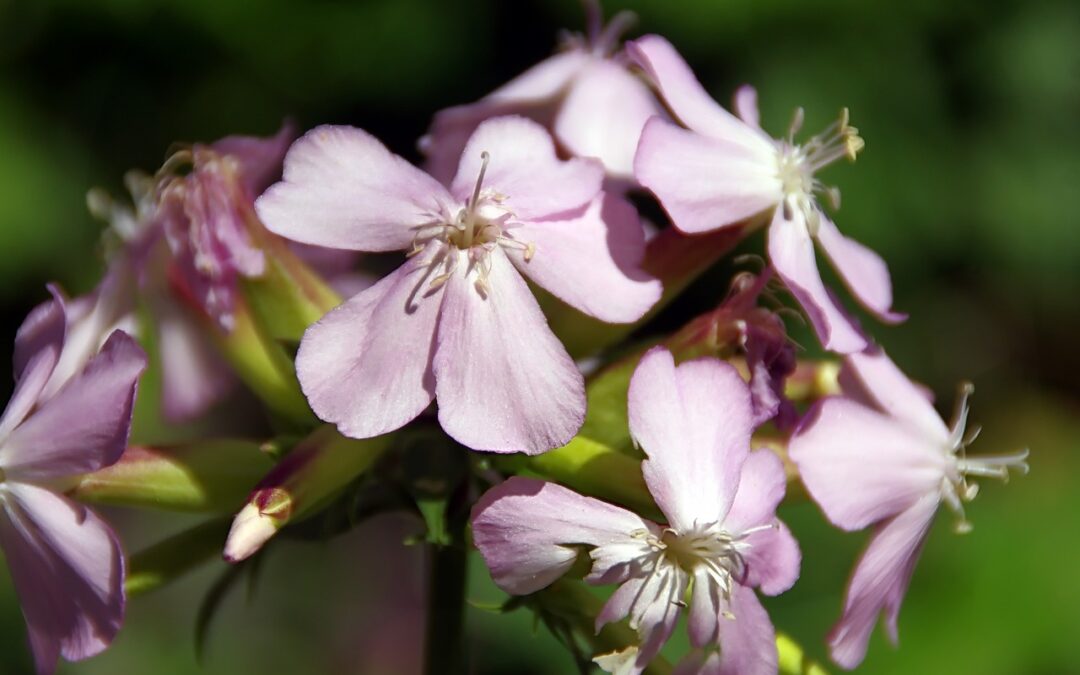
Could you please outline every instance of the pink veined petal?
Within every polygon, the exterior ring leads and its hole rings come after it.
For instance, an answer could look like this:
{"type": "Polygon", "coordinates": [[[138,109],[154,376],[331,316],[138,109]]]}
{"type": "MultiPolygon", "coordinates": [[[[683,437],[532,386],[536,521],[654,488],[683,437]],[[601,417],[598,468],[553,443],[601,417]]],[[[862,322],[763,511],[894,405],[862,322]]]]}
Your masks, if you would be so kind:
{"type": "Polygon", "coordinates": [[[580,552],[577,546],[602,546],[630,539],[633,531],[648,529],[649,524],[630,511],[579,494],[556,484],[528,478],[512,477],[483,495],[472,510],[472,530],[474,541],[498,586],[511,594],[527,594],[540,590],[562,576],[573,564],[580,552]]]}
{"type": "Polygon", "coordinates": [[[0,443],[26,418],[36,403],[54,371],[62,353],[66,331],[66,323],[63,299],[55,289],[49,288],[54,295],[54,299],[35,308],[20,327],[15,338],[14,370],[16,377],[16,386],[0,420],[0,443]]]}
{"type": "Polygon", "coordinates": [[[749,389],[734,367],[717,359],[705,358],[686,362],[676,368],[671,353],[660,346],[645,353],[631,379],[628,396],[629,425],[631,433],[649,458],[643,464],[643,472],[650,491],[672,527],[678,530],[688,530],[698,525],[722,520],[730,508],[736,492],[742,467],[749,451],[751,428],[751,407],[749,389]]]}
{"type": "Polygon", "coordinates": [[[825,287],[818,269],[812,240],[807,229],[801,209],[794,209],[790,221],[784,218],[784,208],[777,208],[768,232],[768,249],[771,262],[789,290],[803,308],[824,348],[837,353],[847,354],[864,350],[868,344],[867,340],[838,305],[825,287]]]}
{"type": "Polygon", "coordinates": [[[520,116],[505,116],[484,121],[477,128],[462,153],[458,171],[451,187],[452,194],[462,203],[471,198],[483,163],[482,155],[486,152],[490,157],[482,186],[506,197],[505,205],[513,212],[515,220],[526,221],[557,217],[581,210],[599,194],[604,173],[598,160],[576,158],[565,161],[556,156],[554,141],[546,130],[536,122],[520,116]]]}
{"type": "Polygon", "coordinates": [[[199,416],[227,395],[237,383],[235,376],[214,349],[206,336],[188,314],[188,310],[169,297],[154,298],[153,312],[156,323],[160,358],[162,411],[165,417],[172,422],[183,422],[199,416]]]}
{"type": "Polygon", "coordinates": [[[218,153],[230,156],[240,164],[241,183],[248,194],[249,198],[253,200],[281,176],[284,158],[288,149],[297,136],[297,129],[294,123],[286,121],[275,135],[268,137],[233,135],[215,141],[211,146],[218,153]]]}
{"type": "Polygon", "coordinates": [[[635,176],[641,185],[654,193],[678,229],[691,234],[707,232],[735,224],[749,217],[773,207],[782,199],[781,184],[775,173],[775,157],[752,155],[740,147],[686,130],[660,118],[649,119],[642,132],[634,162],[635,176]]]}
{"type": "Polygon", "coordinates": [[[862,391],[856,394],[871,398],[872,403],[896,419],[905,421],[924,432],[929,439],[945,445],[951,434],[924,390],[910,380],[879,346],[865,351],[847,356],[842,373],[861,385],[862,391]]]}
{"type": "Polygon", "coordinates": [[[575,156],[600,158],[610,176],[626,179],[633,179],[633,163],[639,137],[645,124],[651,117],[664,115],[663,109],[643,81],[626,70],[624,66],[604,58],[588,64],[573,81],[554,121],[553,134],[575,156]]]}
{"type": "Polygon", "coordinates": [[[293,144],[285,158],[283,180],[270,187],[256,202],[257,214],[269,230],[299,242],[336,248],[378,252],[408,249],[414,239],[416,227],[433,221],[452,200],[442,185],[425,173],[391,152],[378,140],[366,132],[352,127],[324,125],[311,130],[293,144]]]}
{"type": "Polygon", "coordinates": [[[104,650],[117,633],[123,620],[125,600],[123,590],[124,564],[120,545],[112,529],[90,509],[37,486],[8,482],[0,516],[0,540],[28,627],[29,638],[39,674],[53,673],[59,655],[69,660],[86,659],[104,650]]]}
{"type": "Polygon", "coordinates": [[[127,445],[138,379],[146,366],[146,355],[132,338],[121,331],[114,331],[99,354],[90,360],[82,372],[71,379],[13,430],[0,446],[0,465],[10,480],[36,480],[94,471],[117,461],[127,445]]]}
{"type": "Polygon", "coordinates": [[[719,633],[720,658],[719,669],[713,672],[717,675],[776,675],[778,666],[778,656],[775,640],[775,630],[768,615],[751,588],[736,583],[732,590],[730,601],[723,609],[735,616],[734,620],[721,613],[719,633]]]}
{"type": "Polygon", "coordinates": [[[720,106],[705,90],[695,76],[689,66],[668,40],[657,35],[648,35],[626,44],[626,52],[653,80],[667,105],[678,119],[690,129],[705,136],[742,146],[756,155],[775,155],[775,149],[771,141],[757,130],[740,120],[720,106]]]}
{"type": "Polygon", "coordinates": [[[686,591],[688,576],[669,564],[654,573],[628,580],[613,593],[597,617],[596,626],[597,632],[606,624],[630,616],[630,627],[638,632],[641,642],[636,662],[637,668],[643,670],[656,656],[672,634],[680,614],[681,601],[686,591]]]}
{"type": "Polygon", "coordinates": [[[781,460],[769,450],[760,450],[750,453],[743,467],[736,496],[724,522],[726,530],[736,534],[761,526],[772,524],[773,528],[756,532],[748,536],[745,542],[750,547],[744,554],[747,570],[746,586],[759,587],[766,595],[776,595],[790,589],[799,577],[801,554],[798,545],[786,526],[776,518],[776,509],[786,492],[786,476],[781,460]]]}
{"type": "Polygon", "coordinates": [[[946,449],[936,445],[916,430],[899,421],[845,398],[829,398],[815,404],[789,442],[789,455],[798,467],[804,485],[832,523],[845,530],[856,530],[906,510],[926,495],[937,495],[946,469],[946,449]]]}
{"type": "Polygon", "coordinates": [[[860,664],[865,656],[869,639],[879,615],[883,615],[891,639],[896,642],[896,619],[939,502],[935,495],[927,495],[907,509],[879,527],[856,566],[847,590],[842,617],[829,634],[830,653],[835,663],[850,670],[860,664]]]}
{"type": "Polygon", "coordinates": [[[431,262],[436,246],[415,256],[385,278],[332,310],[305,332],[296,359],[298,379],[312,409],[321,419],[336,424],[342,434],[356,438],[373,437],[399,428],[419,415],[432,401],[436,389],[431,366],[437,318],[442,300],[442,288],[430,289],[431,262]]]}
{"type": "Polygon", "coordinates": [[[508,248],[504,250],[521,273],[568,304],[593,317],[612,323],[633,322],[640,318],[660,299],[662,284],[640,268],[645,250],[644,232],[636,210],[627,200],[614,195],[601,193],[581,216],[567,220],[554,220],[524,223],[510,231],[515,240],[535,245],[534,254],[527,261],[522,250],[508,248]]]}
{"type": "Polygon", "coordinates": [[[908,318],[906,314],[891,311],[892,299],[891,279],[886,264],[875,252],[854,240],[843,236],[831,220],[823,214],[820,218],[817,238],[825,253],[851,293],[863,306],[880,320],[887,323],[898,323],[908,318]]]}
{"type": "Polygon", "coordinates": [[[760,129],[760,118],[758,106],[758,99],[756,89],[749,85],[742,85],[736,91],[734,98],[734,106],[736,114],[742,121],[751,126],[760,129]]]}
{"type": "Polygon", "coordinates": [[[481,451],[541,453],[568,443],[584,421],[585,401],[583,377],[561,343],[552,333],[529,288],[498,247],[488,254],[487,293],[483,296],[474,284],[475,272],[464,273],[469,266],[467,253],[451,249],[450,255],[461,255],[456,271],[446,283],[446,295],[439,320],[434,365],[440,424],[449,435],[468,447],[481,451]]]}

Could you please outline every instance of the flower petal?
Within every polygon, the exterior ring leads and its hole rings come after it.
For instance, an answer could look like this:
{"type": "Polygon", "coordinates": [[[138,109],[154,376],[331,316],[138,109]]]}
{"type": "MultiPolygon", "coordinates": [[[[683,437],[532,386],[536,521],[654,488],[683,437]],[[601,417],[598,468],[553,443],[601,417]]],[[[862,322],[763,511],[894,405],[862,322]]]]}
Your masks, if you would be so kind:
{"type": "Polygon", "coordinates": [[[484,493],[472,510],[473,539],[497,585],[508,593],[526,594],[535,592],[557,580],[572,566],[580,552],[575,545],[602,546],[630,539],[632,532],[649,528],[648,523],[629,511],[577,493],[556,484],[528,478],[513,477],[484,493]]]}
{"type": "Polygon", "coordinates": [[[668,40],[657,35],[648,35],[626,44],[626,52],[646,73],[655,83],[667,105],[679,120],[690,129],[702,135],[740,145],[756,154],[767,155],[776,153],[772,141],[758,130],[741,121],[718,104],[705,90],[697,79],[689,66],[668,40]]]}
{"type": "Polygon", "coordinates": [[[336,248],[378,252],[407,249],[413,240],[416,226],[432,221],[451,200],[444,187],[428,175],[392,152],[367,132],[352,127],[324,125],[311,130],[293,144],[285,158],[283,180],[270,187],[255,203],[258,215],[267,228],[282,236],[304,243],[336,248]]]}
{"type": "Polygon", "coordinates": [[[482,186],[506,196],[505,206],[513,212],[516,220],[528,221],[554,217],[582,209],[599,193],[603,177],[603,167],[597,160],[576,158],[564,162],[557,157],[553,140],[544,128],[531,120],[518,116],[507,116],[487,120],[479,125],[464,149],[451,191],[458,200],[463,202],[472,196],[483,162],[482,155],[486,152],[490,157],[482,186]]]}
{"type": "Polygon", "coordinates": [[[558,99],[575,76],[594,57],[582,50],[575,49],[557,54],[539,63],[477,102],[443,109],[436,114],[428,131],[419,141],[419,147],[426,157],[424,169],[444,184],[450,184],[456,172],[465,145],[479,124],[487,119],[505,115],[522,115],[548,126],[558,105],[558,99]]]}
{"type": "Polygon", "coordinates": [[[725,528],[734,533],[741,533],[756,527],[773,524],[773,528],[756,532],[748,536],[745,542],[750,547],[744,555],[748,573],[744,584],[753,587],[760,586],[762,592],[768,595],[776,595],[791,588],[799,576],[801,556],[799,548],[787,527],[776,519],[776,509],[786,492],[786,476],[782,461],[769,450],[758,450],[750,454],[743,466],[738,488],[733,504],[725,519],[725,528]]]}
{"type": "Polygon", "coordinates": [[[782,199],[781,186],[775,174],[775,158],[755,155],[738,146],[683,129],[661,118],[653,118],[644,126],[634,161],[635,175],[640,183],[655,194],[679,231],[693,234],[706,232],[734,224],[776,205],[782,199]]]}
{"type": "Polygon", "coordinates": [[[728,614],[721,614],[719,631],[720,665],[715,675],[775,675],[778,667],[778,654],[775,642],[775,631],[767,612],[762,606],[751,588],[735,583],[725,610],[728,614]]]}
{"type": "Polygon", "coordinates": [[[643,464],[643,472],[651,492],[673,528],[680,530],[723,519],[734,499],[742,467],[749,450],[751,427],[751,407],[749,390],[734,367],[717,359],[705,358],[686,362],[676,368],[671,354],[660,346],[645,353],[631,379],[628,396],[629,427],[632,435],[649,457],[643,464]]]}
{"type": "Polygon", "coordinates": [[[868,344],[866,339],[838,305],[823,284],[814,253],[813,241],[808,232],[804,217],[800,209],[793,209],[790,220],[785,219],[783,208],[777,208],[768,233],[768,249],[771,262],[789,290],[803,308],[824,348],[837,353],[846,354],[863,350],[868,344]]]}
{"type": "Polygon", "coordinates": [[[160,356],[162,412],[171,423],[193,420],[225,397],[237,383],[236,377],[223,361],[205,335],[187,313],[187,309],[179,305],[170,297],[159,297],[153,303],[153,315],[156,321],[158,346],[160,356]]]}
{"type": "Polygon", "coordinates": [[[613,593],[597,617],[595,627],[598,632],[604,625],[630,616],[629,626],[638,632],[641,642],[636,662],[637,667],[643,669],[654,659],[671,635],[680,615],[681,600],[685,593],[689,577],[675,565],[664,565],[657,572],[628,580],[613,593]]]}
{"type": "Polygon", "coordinates": [[[15,480],[30,480],[63,476],[94,471],[117,461],[127,445],[138,378],[147,364],[145,353],[131,337],[121,331],[115,331],[106,342],[99,354],[89,361],[83,371],[64,384],[55,395],[44,403],[11,432],[0,448],[0,465],[9,478],[15,480]]]}
{"type": "Polygon", "coordinates": [[[892,299],[892,289],[890,276],[886,264],[875,252],[854,240],[843,236],[837,227],[829,218],[822,214],[819,223],[817,238],[824,251],[854,297],[869,311],[882,321],[889,323],[899,323],[907,318],[906,314],[891,311],[892,299]]]}
{"type": "Polygon", "coordinates": [[[855,668],[864,659],[870,637],[879,615],[883,614],[892,640],[896,642],[896,619],[938,504],[936,497],[928,495],[879,527],[856,566],[847,590],[843,615],[828,637],[831,656],[836,663],[847,669],[855,668]]]}
{"type": "Polygon", "coordinates": [[[944,444],[951,434],[925,392],[902,372],[879,346],[866,351],[849,355],[845,361],[843,373],[847,382],[857,383],[862,389],[854,394],[864,397],[885,412],[897,419],[906,421],[926,433],[928,438],[944,444]]]}
{"type": "Polygon", "coordinates": [[[945,470],[946,455],[944,449],[930,442],[916,430],[899,421],[845,398],[827,398],[811,409],[789,443],[789,455],[798,467],[804,485],[832,523],[845,530],[855,530],[908,509],[925,495],[937,495],[945,470]]]}
{"type": "Polygon", "coordinates": [[[711,644],[715,644],[718,639],[720,605],[722,601],[718,594],[719,588],[710,578],[706,567],[698,565],[694,569],[694,580],[689,611],[688,632],[692,645],[699,648],[711,644]]]}
{"type": "Polygon", "coordinates": [[[241,182],[250,199],[254,199],[281,176],[283,162],[287,151],[297,135],[296,125],[286,121],[275,135],[268,137],[233,135],[215,141],[211,146],[216,152],[230,156],[240,164],[241,182]]]}
{"type": "Polygon", "coordinates": [[[610,176],[632,180],[634,156],[642,129],[650,117],[664,115],[663,109],[642,79],[628,72],[624,66],[604,58],[588,64],[573,81],[555,119],[553,129],[554,135],[575,156],[600,158],[610,176]]]}
{"type": "Polygon", "coordinates": [[[104,650],[119,630],[124,614],[123,576],[124,568],[121,548],[111,528],[90,509],[40,487],[8,481],[4,510],[0,515],[0,540],[22,608],[39,673],[53,673],[59,654],[72,661],[87,658],[104,650]]]}
{"type": "Polygon", "coordinates": [[[305,332],[296,359],[298,379],[313,411],[323,420],[334,423],[344,435],[356,438],[373,437],[399,428],[417,416],[431,403],[435,388],[431,365],[433,345],[442,290],[429,291],[426,281],[431,272],[429,265],[433,252],[425,252],[409,259],[397,270],[328,313],[305,332]]]}
{"type": "Polygon", "coordinates": [[[446,294],[438,327],[438,343],[434,359],[440,425],[449,435],[468,447],[482,451],[540,453],[566,444],[582,425],[585,408],[584,379],[560,342],[551,332],[530,290],[499,248],[489,252],[486,296],[473,284],[476,271],[464,272],[469,266],[466,253],[451,249],[451,255],[462,255],[457,270],[446,283],[446,294]]]}
{"type": "Polygon", "coordinates": [[[0,420],[0,441],[6,438],[11,431],[24,420],[36,403],[51,377],[62,354],[66,332],[64,300],[55,288],[49,287],[54,299],[36,307],[23,322],[16,335],[14,349],[14,370],[16,386],[0,420]]]}
{"type": "Polygon", "coordinates": [[[566,220],[553,220],[523,223],[511,231],[514,239],[536,246],[533,255],[527,261],[523,250],[505,249],[518,270],[568,304],[593,317],[613,324],[637,321],[659,300],[662,290],[661,283],[640,269],[645,250],[644,232],[636,210],[629,202],[618,196],[602,193],[581,216],[566,220]]]}

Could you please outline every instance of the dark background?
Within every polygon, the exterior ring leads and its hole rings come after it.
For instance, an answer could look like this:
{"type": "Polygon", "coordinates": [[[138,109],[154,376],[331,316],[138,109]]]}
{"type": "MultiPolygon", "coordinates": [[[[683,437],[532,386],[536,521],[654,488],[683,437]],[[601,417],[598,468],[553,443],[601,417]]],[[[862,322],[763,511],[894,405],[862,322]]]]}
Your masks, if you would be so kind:
{"type": "MultiPolygon", "coordinates": [[[[894,653],[876,637],[864,672],[1058,673],[1078,670],[1074,642],[1080,631],[1077,458],[1080,303],[1080,221],[1075,204],[1080,176],[1080,6],[1066,0],[869,3],[852,0],[643,0],[605,3],[609,14],[628,7],[640,15],[635,34],[658,31],[672,40],[721,102],[743,81],[758,86],[764,126],[779,136],[797,105],[807,108],[806,133],[822,129],[845,104],[868,145],[855,165],[832,168],[825,178],[843,188],[840,228],[883,254],[893,271],[897,306],[913,316],[900,328],[871,327],[904,368],[938,392],[941,410],[949,411],[956,381],[969,378],[977,385],[973,417],[986,431],[972,452],[997,453],[1025,444],[1032,448],[1032,474],[1004,488],[990,484],[969,510],[975,532],[958,538],[944,516],[931,538],[900,621],[902,648],[894,653]]],[[[304,128],[327,121],[362,126],[413,160],[416,140],[438,108],[476,99],[552,52],[559,29],[582,29],[582,13],[574,1],[418,0],[330,1],[0,0],[0,345],[7,352],[17,325],[54,279],[73,292],[89,291],[100,272],[99,225],[86,213],[84,195],[94,185],[119,193],[125,169],[156,169],[173,141],[211,140],[230,133],[271,134],[287,116],[304,128]]],[[[422,621],[419,556],[399,544],[413,526],[397,521],[373,523],[330,545],[281,545],[250,603],[237,592],[218,619],[204,666],[205,672],[410,672],[416,668],[422,621]]],[[[209,569],[159,595],[133,601],[125,631],[107,655],[65,671],[90,673],[195,672],[191,641],[194,605],[218,569],[209,569]]],[[[774,621],[821,659],[820,639],[838,612],[840,589],[863,537],[829,532],[812,504],[784,510],[805,550],[803,579],[794,591],[771,602],[774,621]]],[[[480,672],[567,672],[568,662],[524,614],[509,620],[469,610],[480,672]]],[[[5,581],[0,598],[0,672],[22,672],[27,666],[18,607],[5,581]]],[[[148,515],[124,526],[131,549],[182,525],[178,519],[148,515]]],[[[714,275],[694,287],[697,297],[720,295],[725,280],[714,275]]],[[[475,570],[474,598],[497,599],[482,569],[475,570]]]]}

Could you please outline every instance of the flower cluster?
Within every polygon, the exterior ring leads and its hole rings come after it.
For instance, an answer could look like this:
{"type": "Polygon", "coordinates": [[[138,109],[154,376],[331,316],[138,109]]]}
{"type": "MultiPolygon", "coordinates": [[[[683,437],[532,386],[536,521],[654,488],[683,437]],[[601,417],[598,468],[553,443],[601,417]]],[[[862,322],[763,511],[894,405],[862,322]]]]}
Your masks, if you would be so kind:
{"type": "MultiPolygon", "coordinates": [[[[895,642],[899,608],[939,504],[958,514],[958,532],[971,530],[962,506],[978,492],[969,479],[1026,471],[1026,451],[1001,457],[968,457],[967,387],[951,427],[940,419],[926,391],[910,381],[871,339],[821,278],[815,241],[858,303],[883,323],[897,323],[888,268],[877,254],[842,234],[818,201],[839,209],[839,190],[818,177],[834,161],[854,160],[864,145],[846,110],[823,132],[801,141],[802,110],[778,139],[762,130],[754,89],[739,88],[732,113],[713,101],[670,41],[652,34],[621,45],[626,15],[604,27],[592,3],[588,35],[567,37],[563,50],[477,102],[440,111],[420,143],[425,168],[417,168],[359,127],[322,125],[300,136],[287,124],[271,139],[236,136],[180,147],[153,176],[130,173],[131,207],[92,191],[90,209],[109,222],[109,271],[93,293],[70,300],[58,290],[29,316],[15,339],[16,391],[0,422],[0,541],[20,597],[39,673],[52,673],[59,655],[74,661],[101,652],[121,627],[126,595],[159,583],[128,569],[117,535],[83,501],[235,514],[225,542],[209,542],[233,565],[267,549],[278,530],[322,517],[323,532],[353,525],[372,485],[389,487],[390,504],[424,517],[433,549],[476,547],[498,586],[530,607],[609,673],[638,674],[657,664],[684,611],[692,650],[679,658],[677,673],[776,673],[781,661],[777,632],[757,593],[774,596],[797,584],[801,547],[776,512],[797,480],[835,527],[876,530],[851,579],[840,619],[828,638],[832,659],[845,669],[859,665],[880,615],[895,642]],[[657,335],[648,321],[695,277],[761,227],[767,229],[767,260],[756,274],[742,271],[716,303],[669,335],[657,335]],[[149,361],[137,342],[145,344],[160,387],[161,417],[169,423],[202,419],[199,438],[184,444],[128,445],[137,380],[149,361]],[[830,357],[800,358],[781,319],[784,295],[792,297],[830,357]],[[553,615],[552,599],[581,581],[615,588],[597,612],[582,603],[553,615]],[[207,420],[206,413],[245,396],[262,404],[262,418],[207,420]],[[634,204],[654,198],[671,223],[646,224],[634,204]]],[[[200,561],[186,557],[217,530],[198,528],[155,549],[177,574],[200,561]]]]}

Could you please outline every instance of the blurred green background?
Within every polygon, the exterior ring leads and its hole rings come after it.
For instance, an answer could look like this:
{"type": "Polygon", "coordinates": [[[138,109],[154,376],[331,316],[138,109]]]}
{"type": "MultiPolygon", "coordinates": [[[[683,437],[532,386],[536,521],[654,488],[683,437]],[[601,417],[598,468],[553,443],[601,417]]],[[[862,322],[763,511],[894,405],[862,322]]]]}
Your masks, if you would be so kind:
{"type": "MultiPolygon", "coordinates": [[[[832,168],[825,178],[843,188],[840,228],[883,254],[892,268],[897,307],[913,315],[904,326],[871,328],[908,372],[933,387],[947,412],[957,380],[975,381],[974,420],[986,428],[974,451],[988,454],[1030,445],[1033,474],[1004,487],[989,484],[969,510],[975,532],[958,538],[943,517],[931,537],[900,619],[901,649],[894,651],[877,635],[863,673],[1080,673],[1080,542],[1079,439],[1080,219],[1071,200],[1080,195],[1080,7],[1068,0],[871,3],[854,0],[641,0],[605,3],[607,12],[631,8],[641,17],[634,34],[657,31],[671,38],[721,102],[743,81],[757,85],[765,127],[780,134],[796,105],[806,107],[808,133],[826,125],[845,104],[868,144],[856,165],[832,168]]],[[[288,116],[306,128],[325,121],[366,127],[408,158],[437,108],[476,99],[550,53],[560,28],[581,30],[581,8],[572,0],[375,0],[367,2],[262,0],[0,0],[0,310],[4,324],[0,353],[8,353],[15,328],[52,279],[74,292],[89,290],[100,272],[97,225],[85,211],[84,192],[97,184],[119,193],[125,169],[157,167],[173,141],[209,140],[231,133],[270,134],[288,116]]],[[[330,544],[278,546],[251,600],[234,592],[215,624],[201,672],[416,673],[422,637],[422,558],[399,544],[417,525],[389,519],[371,523],[330,544]]],[[[60,669],[69,673],[199,673],[191,647],[195,606],[222,566],[216,563],[176,586],[131,604],[128,622],[114,648],[98,659],[60,669]]],[[[775,623],[823,659],[822,637],[839,611],[840,591],[864,536],[831,532],[812,504],[797,504],[782,510],[806,549],[803,576],[795,590],[769,603],[775,623]]],[[[565,673],[571,664],[525,614],[504,618],[469,610],[477,672],[565,673]]],[[[0,585],[0,673],[29,672],[21,616],[7,581],[0,585]]],[[[184,525],[184,518],[116,514],[132,550],[184,525]]],[[[475,569],[472,598],[497,599],[483,569],[475,569]]],[[[694,288],[697,296],[722,293],[724,278],[708,278],[694,288]]]]}

